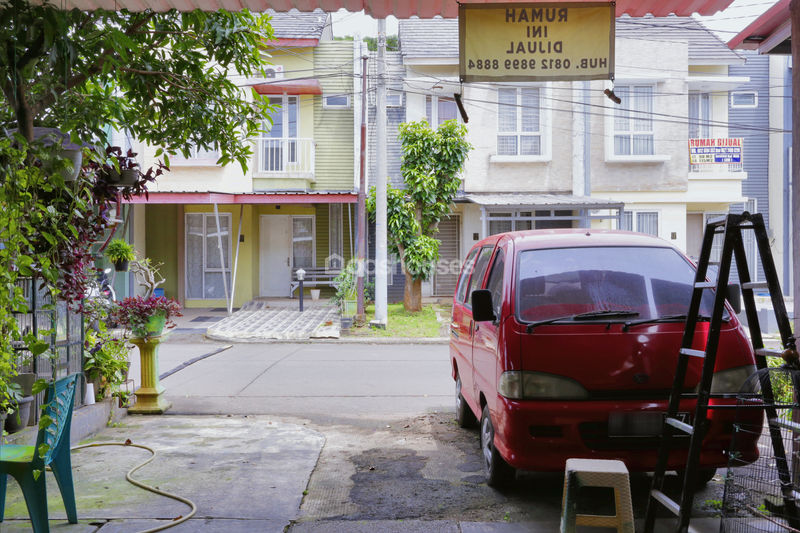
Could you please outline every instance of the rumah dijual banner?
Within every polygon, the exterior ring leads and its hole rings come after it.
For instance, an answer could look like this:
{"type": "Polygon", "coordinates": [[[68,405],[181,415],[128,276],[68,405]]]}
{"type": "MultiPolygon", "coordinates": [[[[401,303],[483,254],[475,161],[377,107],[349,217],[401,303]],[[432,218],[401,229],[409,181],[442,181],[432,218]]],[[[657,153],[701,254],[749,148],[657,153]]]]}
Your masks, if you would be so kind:
{"type": "Polygon", "coordinates": [[[614,67],[615,3],[499,3],[495,4],[460,4],[459,9],[459,44],[460,78],[462,82],[483,81],[546,81],[571,80],[613,79],[614,67]]]}
{"type": "Polygon", "coordinates": [[[738,164],[742,163],[743,138],[689,138],[690,164],[694,165],[703,164],[738,164]]]}

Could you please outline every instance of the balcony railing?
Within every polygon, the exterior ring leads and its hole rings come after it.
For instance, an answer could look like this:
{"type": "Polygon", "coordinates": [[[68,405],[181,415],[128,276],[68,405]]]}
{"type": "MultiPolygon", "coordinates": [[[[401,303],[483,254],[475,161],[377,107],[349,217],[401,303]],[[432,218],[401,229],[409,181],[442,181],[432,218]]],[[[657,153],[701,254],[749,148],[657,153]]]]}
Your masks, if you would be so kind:
{"type": "Polygon", "coordinates": [[[315,144],[312,138],[292,138],[262,137],[256,141],[256,168],[258,174],[279,177],[301,177],[306,178],[313,176],[315,163],[315,144]]]}

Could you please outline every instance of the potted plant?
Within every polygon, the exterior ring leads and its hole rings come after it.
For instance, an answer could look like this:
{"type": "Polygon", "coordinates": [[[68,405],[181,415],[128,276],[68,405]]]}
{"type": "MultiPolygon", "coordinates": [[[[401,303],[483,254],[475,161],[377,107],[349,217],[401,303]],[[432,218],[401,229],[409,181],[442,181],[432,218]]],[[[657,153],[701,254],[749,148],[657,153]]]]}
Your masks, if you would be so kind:
{"type": "Polygon", "coordinates": [[[139,338],[146,338],[159,336],[165,327],[170,328],[176,326],[171,317],[181,316],[179,303],[174,299],[155,295],[156,288],[166,280],[159,273],[159,264],[153,264],[149,258],[132,262],[131,268],[139,285],[145,289],[145,295],[130,297],[115,303],[110,316],[112,321],[130,330],[133,336],[139,338]]]}
{"type": "Polygon", "coordinates": [[[5,429],[10,433],[15,432],[27,427],[30,418],[31,408],[34,399],[33,390],[36,379],[36,373],[20,373],[11,378],[11,384],[12,397],[8,416],[5,423],[5,429]]]}
{"type": "Polygon", "coordinates": [[[125,154],[120,147],[113,146],[106,149],[106,153],[111,159],[111,164],[104,165],[102,170],[108,182],[119,187],[130,187],[136,184],[140,176],[140,167],[135,158],[137,154],[130,149],[125,154]]]}
{"type": "Polygon", "coordinates": [[[111,240],[106,248],[105,253],[106,257],[113,263],[116,271],[119,272],[127,271],[129,267],[129,263],[135,259],[135,252],[133,246],[121,238],[115,238],[111,240]]]}
{"type": "Polygon", "coordinates": [[[356,276],[358,265],[357,260],[351,260],[332,282],[336,288],[336,292],[331,301],[340,307],[342,328],[347,329],[352,325],[353,319],[357,311],[356,306],[356,276]]]}

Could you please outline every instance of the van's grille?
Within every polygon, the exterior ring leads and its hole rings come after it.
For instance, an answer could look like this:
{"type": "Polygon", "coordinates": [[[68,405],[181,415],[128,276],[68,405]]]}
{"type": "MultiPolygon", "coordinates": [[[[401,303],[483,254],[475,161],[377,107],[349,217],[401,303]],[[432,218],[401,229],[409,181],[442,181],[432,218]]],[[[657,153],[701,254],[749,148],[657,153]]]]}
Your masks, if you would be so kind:
{"type": "MultiPolygon", "coordinates": [[[[616,450],[658,450],[660,439],[658,436],[618,436],[610,437],[607,422],[586,422],[579,425],[579,432],[584,443],[589,449],[601,451],[616,450]]],[[[688,435],[676,434],[673,441],[673,449],[688,449],[689,443],[689,439],[688,435]]]]}
{"type": "MultiPolygon", "coordinates": [[[[670,389],[658,390],[596,390],[590,391],[590,400],[596,400],[613,401],[617,400],[622,401],[636,400],[657,401],[661,400],[668,401],[671,393],[670,389]]],[[[695,391],[692,389],[686,389],[683,394],[690,395],[695,391]]]]}

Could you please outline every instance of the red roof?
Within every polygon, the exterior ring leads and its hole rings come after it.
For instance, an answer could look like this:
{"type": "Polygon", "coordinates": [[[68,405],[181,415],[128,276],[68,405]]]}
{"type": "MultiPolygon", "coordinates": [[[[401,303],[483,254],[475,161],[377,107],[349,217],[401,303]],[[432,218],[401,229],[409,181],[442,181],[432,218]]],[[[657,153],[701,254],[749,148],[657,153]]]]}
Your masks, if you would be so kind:
{"type": "Polygon", "coordinates": [[[283,94],[300,95],[322,95],[322,90],[319,81],[315,79],[291,79],[287,80],[263,83],[253,86],[253,88],[258,94],[265,95],[283,94]]]}
{"type": "MultiPolygon", "coordinates": [[[[175,8],[185,12],[200,9],[206,11],[248,9],[255,12],[262,12],[269,7],[281,13],[296,7],[299,11],[312,11],[317,8],[330,12],[344,8],[351,12],[363,11],[376,18],[384,18],[390,14],[402,19],[413,17],[428,18],[440,15],[446,18],[456,18],[458,14],[458,0],[236,0],[132,0],[65,0],[58,5],[63,9],[77,8],[83,10],[105,9],[112,10],[125,8],[135,12],[150,9],[157,11],[165,11],[175,8]]],[[[627,13],[632,16],[642,16],[648,13],[658,16],[665,16],[671,13],[681,16],[689,16],[696,12],[702,15],[712,15],[728,7],[733,0],[617,0],[616,5],[617,16],[627,13]]],[[[493,3],[497,0],[462,0],[462,3],[493,3]]],[[[529,3],[531,0],[504,0],[509,3],[529,3]]],[[[595,2],[596,0],[559,0],[568,2],[595,2]]]]}
{"type": "Polygon", "coordinates": [[[774,32],[787,24],[790,26],[790,4],[791,0],[780,0],[728,42],[729,48],[734,49],[738,48],[743,49],[758,49],[761,43],[769,38],[774,32]]]}

